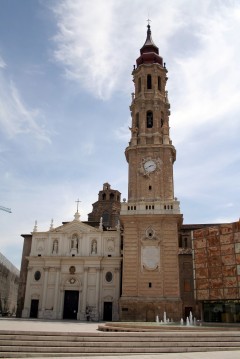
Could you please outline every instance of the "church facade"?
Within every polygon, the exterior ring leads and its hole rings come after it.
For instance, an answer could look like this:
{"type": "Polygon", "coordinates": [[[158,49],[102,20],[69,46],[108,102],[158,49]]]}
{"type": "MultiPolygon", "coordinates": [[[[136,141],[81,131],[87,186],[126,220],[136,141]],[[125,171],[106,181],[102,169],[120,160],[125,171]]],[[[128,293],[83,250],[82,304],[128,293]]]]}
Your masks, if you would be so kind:
{"type": "Polygon", "coordinates": [[[81,222],[79,213],[77,212],[72,222],[65,223],[61,226],[56,228],[51,227],[49,231],[45,232],[38,231],[36,224],[31,236],[30,254],[25,257],[27,265],[25,288],[23,298],[23,306],[21,316],[25,318],[71,319],[96,321],[101,320],[119,320],[118,302],[119,298],[121,261],[120,250],[120,226],[118,225],[113,229],[104,227],[101,221],[97,227],[81,222]]]}
{"type": "Polygon", "coordinates": [[[171,139],[169,122],[170,108],[166,87],[168,71],[156,45],[152,39],[150,26],[148,25],[146,41],[141,49],[132,73],[135,87],[130,108],[132,121],[130,131],[130,141],[125,151],[126,159],[128,163],[128,199],[121,202],[121,193],[111,188],[110,184],[104,183],[87,221],[82,223],[77,209],[74,220],[54,229],[52,223],[48,232],[39,232],[36,225],[31,234],[22,235],[24,239],[18,297],[17,315],[26,318],[32,317],[58,319],[92,320],[155,321],[157,315],[162,319],[164,311],[174,322],[186,317],[192,312],[196,318],[211,321],[217,316],[210,314],[220,308],[223,314],[220,321],[229,321],[240,322],[239,312],[240,304],[240,239],[239,234],[240,222],[232,225],[232,233],[221,233],[222,229],[216,229],[212,238],[214,224],[183,224],[183,217],[180,210],[180,202],[175,198],[173,168],[176,157],[176,151],[171,139]],[[218,264],[218,268],[213,268],[212,259],[218,264]]]}

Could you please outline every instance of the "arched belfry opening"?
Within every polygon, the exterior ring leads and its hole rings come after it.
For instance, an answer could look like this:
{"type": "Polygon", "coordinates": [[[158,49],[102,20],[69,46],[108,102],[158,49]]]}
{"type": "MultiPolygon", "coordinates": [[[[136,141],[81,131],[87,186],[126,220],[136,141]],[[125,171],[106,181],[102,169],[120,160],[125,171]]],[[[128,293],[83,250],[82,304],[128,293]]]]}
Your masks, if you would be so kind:
{"type": "Polygon", "coordinates": [[[146,118],[146,127],[148,128],[152,128],[153,126],[153,112],[151,111],[147,111],[146,118]]]}
{"type": "Polygon", "coordinates": [[[149,73],[147,76],[147,89],[152,89],[152,77],[149,73]]]}

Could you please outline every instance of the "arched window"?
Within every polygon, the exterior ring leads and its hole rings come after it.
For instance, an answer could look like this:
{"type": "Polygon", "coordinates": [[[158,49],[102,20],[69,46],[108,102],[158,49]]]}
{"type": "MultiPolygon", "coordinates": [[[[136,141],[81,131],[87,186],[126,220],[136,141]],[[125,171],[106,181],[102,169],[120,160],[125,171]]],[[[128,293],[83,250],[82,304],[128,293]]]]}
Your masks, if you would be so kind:
{"type": "Polygon", "coordinates": [[[153,126],[153,115],[152,111],[147,111],[146,120],[147,128],[152,128],[153,126]]]}
{"type": "Polygon", "coordinates": [[[137,113],[136,116],[136,127],[139,128],[139,113],[137,113]]]}
{"type": "Polygon", "coordinates": [[[138,82],[138,92],[141,92],[141,77],[139,77],[138,82]]]}
{"type": "Polygon", "coordinates": [[[161,91],[161,78],[162,77],[158,76],[158,90],[161,91]]]}
{"type": "Polygon", "coordinates": [[[106,200],[106,195],[107,194],[103,193],[102,198],[102,200],[106,200]]]}
{"type": "Polygon", "coordinates": [[[113,201],[114,199],[114,194],[112,193],[110,193],[110,200],[113,201]]]}
{"type": "Polygon", "coordinates": [[[147,89],[152,89],[152,78],[150,74],[148,74],[147,77],[147,89]]]}

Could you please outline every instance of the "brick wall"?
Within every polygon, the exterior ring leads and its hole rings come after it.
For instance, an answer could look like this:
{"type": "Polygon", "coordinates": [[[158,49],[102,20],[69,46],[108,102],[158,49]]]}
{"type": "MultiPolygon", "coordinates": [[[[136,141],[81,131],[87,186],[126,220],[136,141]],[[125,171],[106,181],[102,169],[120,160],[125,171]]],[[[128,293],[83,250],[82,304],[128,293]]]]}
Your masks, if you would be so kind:
{"type": "Polygon", "coordinates": [[[211,227],[200,229],[193,231],[194,274],[194,278],[195,296],[196,300],[215,300],[240,299],[240,221],[229,224],[222,224],[211,227]]]}

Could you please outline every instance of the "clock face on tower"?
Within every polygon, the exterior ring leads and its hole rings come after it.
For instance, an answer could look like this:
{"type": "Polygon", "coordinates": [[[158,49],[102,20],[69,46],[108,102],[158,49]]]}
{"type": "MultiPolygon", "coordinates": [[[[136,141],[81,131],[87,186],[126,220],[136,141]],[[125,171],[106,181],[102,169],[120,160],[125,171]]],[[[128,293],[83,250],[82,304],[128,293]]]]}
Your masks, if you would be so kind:
{"type": "Polygon", "coordinates": [[[145,171],[148,173],[150,173],[156,170],[157,166],[156,162],[152,160],[147,160],[144,164],[143,166],[145,171]]]}

